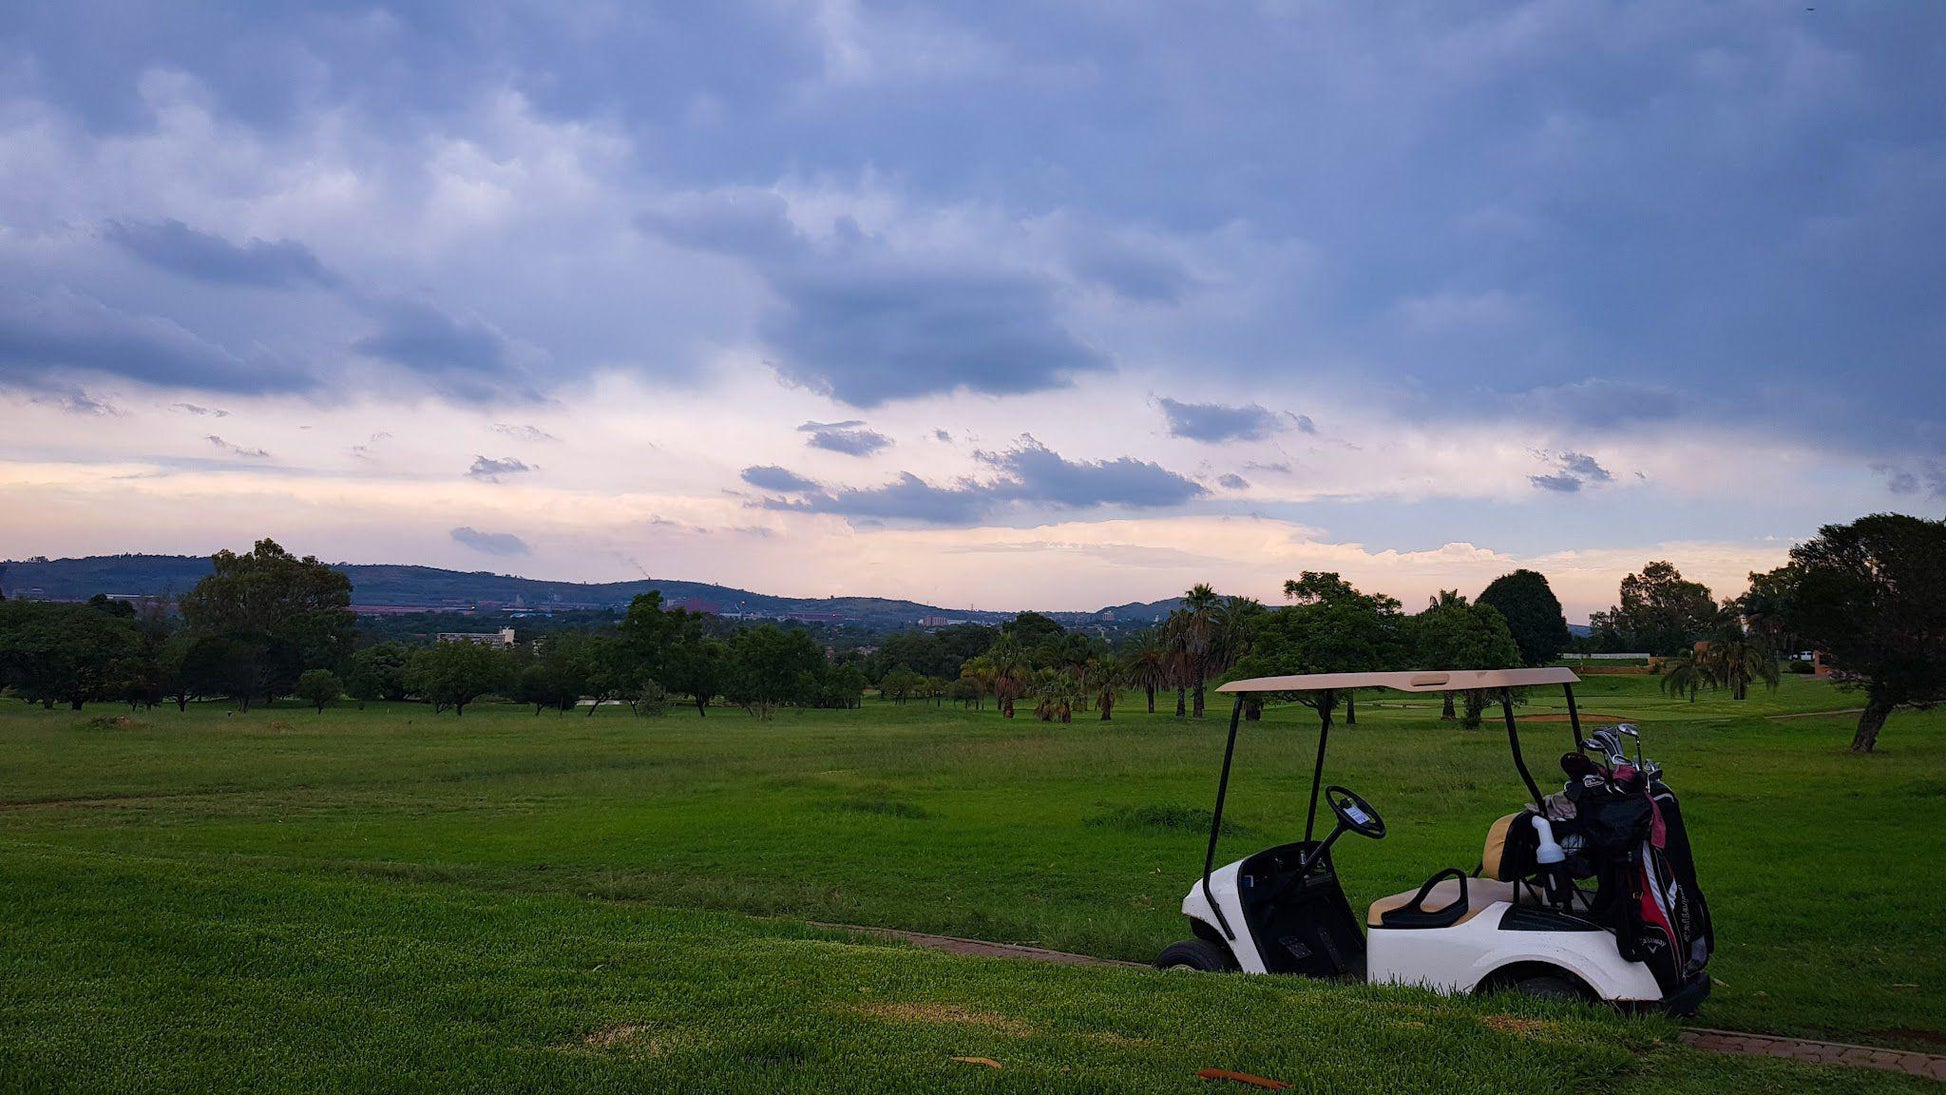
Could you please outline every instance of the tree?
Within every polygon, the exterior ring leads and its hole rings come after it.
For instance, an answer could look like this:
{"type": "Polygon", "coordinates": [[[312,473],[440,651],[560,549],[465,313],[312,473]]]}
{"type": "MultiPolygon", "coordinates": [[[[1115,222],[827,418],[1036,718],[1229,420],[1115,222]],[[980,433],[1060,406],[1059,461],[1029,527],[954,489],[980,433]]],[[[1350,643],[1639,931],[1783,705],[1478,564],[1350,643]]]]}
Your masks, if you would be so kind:
{"type": "Polygon", "coordinates": [[[1159,689],[1166,686],[1169,678],[1167,648],[1158,628],[1149,628],[1140,633],[1125,659],[1130,683],[1145,693],[1148,714],[1154,714],[1156,695],[1159,689]]]}
{"type": "Polygon", "coordinates": [[[1712,680],[1730,689],[1732,699],[1740,701],[1747,698],[1750,684],[1761,679],[1771,690],[1777,688],[1780,678],[1776,655],[1764,642],[1755,641],[1739,632],[1736,636],[1706,642],[1699,657],[1707,666],[1712,680]]]}
{"type": "Polygon", "coordinates": [[[1709,662],[1694,649],[1662,662],[1662,673],[1659,687],[1665,694],[1678,695],[1687,694],[1690,702],[1694,703],[1701,688],[1715,689],[1718,684],[1709,662]]]}
{"type": "Polygon", "coordinates": [[[879,683],[879,694],[882,699],[888,699],[899,705],[903,706],[909,698],[919,693],[925,686],[927,679],[923,674],[904,666],[899,666],[887,672],[879,683]]]}
{"type": "Polygon", "coordinates": [[[1676,656],[1698,637],[1708,632],[1718,618],[1718,607],[1706,585],[1684,580],[1675,566],[1663,560],[1647,563],[1640,573],[1627,575],[1620,584],[1618,604],[1590,621],[1597,629],[1607,631],[1655,656],[1676,656]]]}
{"type": "Polygon", "coordinates": [[[406,678],[408,689],[434,704],[436,713],[451,707],[461,717],[464,707],[482,695],[503,691],[509,687],[510,662],[506,654],[497,648],[465,641],[446,641],[416,652],[409,662],[406,678]]]}
{"type": "MultiPolygon", "coordinates": [[[[1439,670],[1476,670],[1510,668],[1520,664],[1521,652],[1504,617],[1491,605],[1471,604],[1456,591],[1441,591],[1423,612],[1410,618],[1405,629],[1412,667],[1439,670]]],[[[1479,727],[1486,696],[1478,690],[1468,690],[1464,695],[1466,716],[1463,725],[1470,729],[1479,727]]],[[[1454,692],[1445,692],[1441,719],[1454,719],[1454,692]]]]}
{"type": "Polygon", "coordinates": [[[0,602],[0,682],[10,682],[22,698],[50,707],[63,702],[80,711],[86,702],[113,698],[120,694],[129,666],[140,653],[141,643],[130,614],[102,610],[91,605],[16,600],[0,602]]]}
{"type": "MultiPolygon", "coordinates": [[[[226,636],[241,640],[223,649],[250,657],[248,665],[238,665],[225,675],[235,686],[247,686],[267,700],[289,692],[305,667],[341,668],[352,652],[356,622],[350,609],[351,581],[311,555],[297,559],[271,539],[258,540],[250,553],[239,555],[226,549],[212,556],[212,572],[181,597],[179,605],[191,632],[200,637],[226,636]]],[[[235,697],[247,706],[247,696],[235,697]]]]}
{"type": "MultiPolygon", "coordinates": [[[[1375,671],[1400,668],[1407,655],[1399,601],[1383,594],[1363,594],[1332,572],[1304,572],[1299,578],[1285,582],[1285,591],[1294,603],[1263,614],[1255,623],[1250,650],[1227,675],[1236,678],[1310,673],[1375,671]]],[[[1321,699],[1314,695],[1300,695],[1298,702],[1315,707],[1321,699]]]]}
{"type": "Polygon", "coordinates": [[[730,642],[730,698],[761,718],[769,718],[774,707],[799,700],[824,664],[823,652],[803,630],[786,630],[767,624],[739,632],[730,642]]]}
{"type": "Polygon", "coordinates": [[[360,703],[378,700],[396,702],[404,700],[408,693],[405,677],[411,653],[402,643],[384,642],[357,651],[351,656],[345,682],[347,694],[360,703]]]}
{"type": "Polygon", "coordinates": [[[1781,626],[1827,657],[1839,687],[1864,690],[1867,699],[1851,744],[1852,751],[1872,752],[1888,715],[1900,704],[1926,708],[1946,698],[1946,522],[1893,514],[1874,514],[1845,525],[1825,525],[1816,537],[1792,549],[1788,566],[1768,575],[1787,591],[1781,626]]]}
{"type": "Polygon", "coordinates": [[[1561,605],[1543,574],[1527,569],[1519,569],[1495,579],[1481,593],[1474,603],[1492,606],[1503,616],[1519,651],[1521,664],[1528,666],[1543,666],[1553,661],[1568,648],[1571,636],[1561,605]]]}
{"type": "Polygon", "coordinates": [[[1085,694],[1092,695],[1100,712],[1099,721],[1111,721],[1113,708],[1117,702],[1119,691],[1128,677],[1127,666],[1119,659],[1109,655],[1091,661],[1084,672],[1083,683],[1085,694]]]}
{"type": "Polygon", "coordinates": [[[724,643],[703,636],[700,620],[692,616],[676,642],[671,645],[664,657],[660,679],[670,690],[690,696],[700,717],[706,717],[707,709],[712,700],[724,693],[729,679],[729,655],[724,643]]]}
{"type": "Polygon", "coordinates": [[[324,669],[310,669],[301,674],[297,681],[293,694],[307,703],[313,705],[320,715],[327,705],[334,703],[344,692],[343,682],[334,673],[324,669]]]}

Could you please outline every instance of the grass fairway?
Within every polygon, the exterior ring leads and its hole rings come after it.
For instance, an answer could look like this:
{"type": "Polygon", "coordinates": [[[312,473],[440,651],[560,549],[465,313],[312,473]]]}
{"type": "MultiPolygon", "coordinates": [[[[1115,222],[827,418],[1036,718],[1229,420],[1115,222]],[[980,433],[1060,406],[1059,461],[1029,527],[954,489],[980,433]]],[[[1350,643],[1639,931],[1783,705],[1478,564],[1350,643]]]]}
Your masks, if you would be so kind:
{"type": "MultiPolygon", "coordinates": [[[[787,714],[764,724],[731,710],[634,720],[624,710],[560,717],[491,706],[436,718],[426,709],[144,712],[119,728],[114,708],[46,712],[11,703],[0,709],[0,1001],[0,1081],[25,1089],[440,1088],[1202,1090],[1196,1067],[1240,1068],[1326,1090],[1776,1089],[1918,1089],[1902,1077],[1706,1057],[1667,1047],[1668,1025],[1606,1016],[1510,1006],[1290,982],[991,962],[864,945],[743,912],[940,931],[1144,960],[1185,931],[1176,906],[1198,867],[1224,720],[1186,724],[1123,707],[1113,723],[1060,726],[915,706],[787,714]],[[949,1059],[992,1056],[1002,1071],[949,1059]]],[[[1644,677],[1598,677],[1578,689],[1586,710],[1635,718],[1682,795],[1722,944],[1706,1024],[1939,1050],[1946,929],[1935,887],[1946,839],[1946,722],[1939,714],[1897,714],[1876,757],[1846,755],[1848,717],[1767,720],[1764,716],[1851,706],[1850,698],[1802,678],[1746,701],[1670,702],[1644,677]]],[[[1433,706],[1367,705],[1336,741],[1329,773],[1387,814],[1388,840],[1348,842],[1338,859],[1355,903],[1416,884],[1437,867],[1474,864],[1486,825],[1521,799],[1501,734],[1439,726],[1433,706]]],[[[1289,836],[1300,821],[1314,723],[1294,707],[1247,728],[1233,800],[1235,854],[1289,836]]],[[[1535,722],[1525,732],[1538,776],[1569,741],[1566,726],[1535,722]]]]}

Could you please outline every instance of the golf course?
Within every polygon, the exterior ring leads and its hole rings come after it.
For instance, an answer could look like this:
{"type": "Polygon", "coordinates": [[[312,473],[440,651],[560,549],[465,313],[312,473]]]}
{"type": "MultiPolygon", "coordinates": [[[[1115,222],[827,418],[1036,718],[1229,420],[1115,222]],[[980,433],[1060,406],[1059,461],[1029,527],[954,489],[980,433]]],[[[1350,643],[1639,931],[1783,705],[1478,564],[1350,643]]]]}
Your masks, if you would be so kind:
{"type": "MultiPolygon", "coordinates": [[[[478,703],[458,717],[418,704],[153,707],[0,708],[0,1086],[10,1090],[680,1090],[1203,1091],[1205,1067],[1283,1079],[1306,1091],[1919,1091],[1932,1083],[1895,1073],[1701,1053],[1681,1046],[1670,1019],[1508,997],[1450,1000],[1417,990],[980,958],[919,949],[832,925],[891,928],[1038,946],[1140,964],[1189,932],[1177,907],[1200,868],[1229,708],[1216,704],[1204,721],[1145,713],[1138,692],[1106,722],[1003,719],[995,711],[867,699],[860,710],[784,709],[764,720],[727,706],[635,718],[626,707],[536,716],[530,706],[478,703]]],[[[1936,885],[1946,846],[1946,713],[1898,711],[1873,754],[1847,752],[1856,697],[1800,675],[1744,699],[1669,697],[1642,673],[1590,676],[1576,691],[1587,723],[1633,720],[1682,801],[1720,944],[1698,1025],[1935,1052],[1946,1042],[1946,920],[1936,885]]],[[[1354,906],[1418,884],[1439,867],[1474,867],[1487,826],[1523,800],[1498,722],[1470,731],[1440,720],[1436,698],[1371,693],[1335,737],[1327,775],[1386,813],[1386,839],[1344,841],[1336,860],[1354,906]]],[[[1295,837],[1301,829],[1316,713],[1284,704],[1243,728],[1218,861],[1295,837]]],[[[1518,708],[1529,761],[1544,786],[1571,739],[1556,696],[1518,708]]]]}

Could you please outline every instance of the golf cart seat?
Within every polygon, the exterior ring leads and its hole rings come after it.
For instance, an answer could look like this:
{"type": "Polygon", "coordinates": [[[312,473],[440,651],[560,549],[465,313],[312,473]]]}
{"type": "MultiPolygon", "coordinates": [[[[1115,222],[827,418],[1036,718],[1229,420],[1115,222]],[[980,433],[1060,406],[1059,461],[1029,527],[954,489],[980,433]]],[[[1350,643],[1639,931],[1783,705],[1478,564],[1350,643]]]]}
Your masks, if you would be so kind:
{"type": "Polygon", "coordinates": [[[1467,878],[1456,868],[1437,874],[1423,886],[1376,900],[1369,907],[1367,927],[1400,929],[1448,927],[1464,923],[1498,902],[1515,903],[1519,888],[1516,884],[1485,878],[1467,878]],[[1464,907],[1455,907],[1461,898],[1463,885],[1466,902],[1464,907]]]}
{"type": "Polygon", "coordinates": [[[1515,825],[1523,812],[1500,817],[1490,828],[1482,850],[1481,868],[1476,877],[1468,878],[1456,867],[1438,873],[1419,888],[1379,899],[1370,906],[1366,926],[1389,928],[1433,928],[1454,926],[1468,920],[1496,902],[1519,903],[1521,891],[1522,864],[1531,871],[1533,862],[1531,831],[1515,825]],[[1509,851],[1509,833],[1515,834],[1511,855],[1509,851]],[[1465,907],[1455,907],[1464,894],[1465,907]]]}

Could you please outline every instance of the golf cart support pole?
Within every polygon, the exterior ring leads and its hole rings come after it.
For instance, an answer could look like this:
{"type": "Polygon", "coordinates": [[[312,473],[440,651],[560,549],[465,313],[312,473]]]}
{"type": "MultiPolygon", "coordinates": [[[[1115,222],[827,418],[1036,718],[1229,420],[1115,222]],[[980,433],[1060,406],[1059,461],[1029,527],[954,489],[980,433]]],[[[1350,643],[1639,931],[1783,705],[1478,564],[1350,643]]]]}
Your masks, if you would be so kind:
{"type": "Polygon", "coordinates": [[[1515,717],[1512,711],[1511,688],[1500,688],[1500,698],[1513,760],[1520,775],[1532,796],[1536,810],[1544,815],[1546,811],[1543,796],[1525,763],[1520,744],[1515,717]]]}
{"type": "Polygon", "coordinates": [[[1571,746],[1572,750],[1579,750],[1582,736],[1579,714],[1574,697],[1572,685],[1564,683],[1562,687],[1566,700],[1571,729],[1572,739],[1571,746]]]}
{"type": "Polygon", "coordinates": [[[1304,840],[1308,843],[1313,840],[1316,809],[1320,789],[1322,768],[1326,751],[1329,730],[1332,724],[1331,711],[1335,701],[1335,692],[1327,688],[1317,695],[1317,702],[1321,720],[1309,802],[1304,840]]]}
{"type": "Polygon", "coordinates": [[[1210,875],[1213,868],[1232,763],[1245,697],[1239,694],[1235,702],[1230,723],[1216,802],[1213,812],[1212,821],[1201,885],[1204,895],[1226,938],[1234,943],[1236,937],[1210,887],[1210,875]]]}

